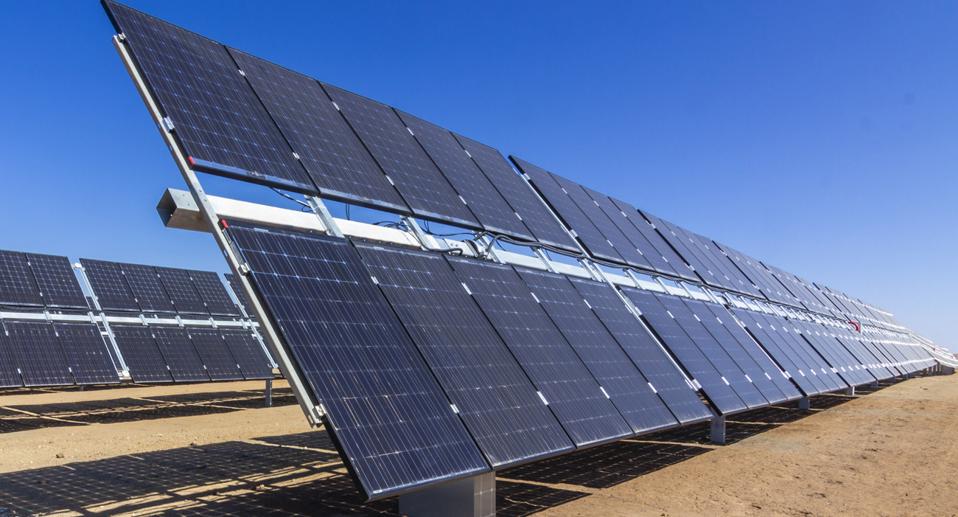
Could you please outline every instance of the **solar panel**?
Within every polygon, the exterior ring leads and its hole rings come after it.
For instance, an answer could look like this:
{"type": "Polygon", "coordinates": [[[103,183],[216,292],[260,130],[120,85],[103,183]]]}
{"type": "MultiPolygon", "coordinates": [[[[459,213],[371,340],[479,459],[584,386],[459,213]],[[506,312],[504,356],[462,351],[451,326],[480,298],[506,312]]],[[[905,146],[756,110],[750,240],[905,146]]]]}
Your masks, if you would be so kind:
{"type": "Polygon", "coordinates": [[[16,356],[5,331],[0,331],[0,388],[19,387],[23,387],[23,380],[16,366],[17,362],[16,356]]]}
{"type": "Polygon", "coordinates": [[[567,192],[557,181],[551,173],[519,158],[510,156],[513,161],[525,175],[529,177],[535,188],[585,247],[590,254],[600,259],[622,263],[624,260],[610,242],[595,226],[569,196],[567,192]]]}
{"type": "Polygon", "coordinates": [[[808,368],[803,359],[793,351],[790,345],[781,341],[777,334],[755,319],[755,313],[741,309],[732,309],[733,313],[746,326],[747,330],[755,339],[784,370],[801,389],[806,395],[813,395],[825,392],[827,389],[816,380],[799,373],[808,368]]]}
{"type": "Polygon", "coordinates": [[[496,149],[472,139],[454,133],[455,137],[487,178],[496,188],[536,239],[541,243],[558,247],[573,252],[580,252],[580,248],[530,187],[514,170],[496,149]]]}
{"type": "Polygon", "coordinates": [[[67,364],[52,325],[48,323],[20,322],[4,322],[7,335],[7,343],[12,349],[25,386],[45,386],[68,385],[75,382],[67,364]]]}
{"type": "Polygon", "coordinates": [[[544,398],[568,434],[578,446],[602,443],[632,435],[632,429],[623,419],[602,388],[531,294],[530,290],[511,267],[463,258],[448,258],[458,278],[468,289],[496,330],[544,398]]]}
{"type": "Polygon", "coordinates": [[[206,372],[202,361],[189,337],[188,331],[184,328],[177,328],[155,327],[153,331],[153,337],[166,363],[175,382],[190,382],[209,381],[210,377],[206,372]]]}
{"type": "Polygon", "coordinates": [[[88,259],[80,259],[81,263],[99,304],[102,310],[139,311],[139,307],[118,263],[88,259]]]}
{"type": "MultiPolygon", "coordinates": [[[[676,274],[687,279],[698,281],[699,279],[691,269],[685,260],[677,254],[672,247],[643,215],[636,207],[624,201],[610,197],[611,202],[626,216],[632,225],[648,243],[651,248],[661,256],[662,260],[675,270],[676,274]]],[[[657,262],[653,257],[654,253],[641,247],[654,266],[657,262]]],[[[660,262],[659,267],[663,267],[660,262]]]]}
{"type": "Polygon", "coordinates": [[[769,315],[759,315],[760,318],[765,318],[772,330],[779,332],[783,339],[791,343],[794,350],[804,357],[809,370],[804,373],[810,373],[821,381],[827,387],[829,391],[848,388],[848,385],[841,380],[831,371],[830,366],[801,336],[789,328],[791,326],[783,318],[769,315]]]}
{"type": "Polygon", "coordinates": [[[673,426],[676,421],[653,388],[595,316],[566,277],[554,274],[522,268],[516,268],[520,275],[539,301],[544,309],[632,427],[636,433],[673,426]]]}
{"type": "Polygon", "coordinates": [[[223,336],[218,330],[201,328],[188,329],[189,337],[204,366],[208,375],[213,381],[226,380],[240,380],[244,379],[241,369],[232,355],[223,336]]]}
{"type": "Polygon", "coordinates": [[[352,203],[406,213],[409,209],[356,135],[336,109],[318,82],[314,79],[234,49],[228,49],[245,76],[312,178],[322,196],[352,203]]]}
{"type": "Polygon", "coordinates": [[[172,377],[166,362],[157,345],[149,328],[140,326],[128,326],[112,325],[111,329],[114,335],[116,343],[128,368],[133,381],[139,383],[164,383],[173,381],[172,377]]]}
{"type": "Polygon", "coordinates": [[[325,410],[330,429],[365,493],[372,497],[382,497],[403,489],[486,471],[488,466],[390,307],[363,266],[356,251],[347,241],[306,233],[231,225],[229,231],[251,269],[251,278],[258,295],[263,298],[299,368],[325,410]]]}
{"type": "Polygon", "coordinates": [[[826,376],[826,372],[820,363],[821,360],[805,341],[794,339],[798,336],[793,333],[785,332],[785,328],[778,318],[773,318],[761,313],[757,313],[752,316],[756,321],[764,325],[766,334],[774,340],[778,340],[779,346],[791,350],[795,357],[795,361],[798,367],[798,376],[809,378],[818,388],[822,393],[839,389],[840,385],[835,382],[830,378],[826,376]]]}
{"type": "Polygon", "coordinates": [[[236,296],[239,303],[250,318],[255,318],[255,315],[252,313],[253,309],[252,304],[245,290],[232,273],[227,273],[225,276],[227,283],[230,289],[236,296]]]}
{"type": "Polygon", "coordinates": [[[203,301],[196,290],[191,279],[191,271],[173,268],[155,267],[164,291],[169,295],[173,306],[177,312],[184,315],[203,314],[208,314],[203,301]]]}
{"type": "Polygon", "coordinates": [[[260,343],[253,335],[251,331],[223,329],[221,332],[233,357],[239,365],[244,378],[248,380],[269,379],[273,377],[271,364],[272,360],[266,356],[260,343]]]}
{"type": "Polygon", "coordinates": [[[124,35],[124,44],[130,49],[138,69],[172,130],[173,135],[194,169],[225,176],[305,192],[315,192],[315,186],[253,91],[224,46],[206,38],[117,3],[105,0],[104,4],[117,31],[124,35]]]}
{"type": "Polygon", "coordinates": [[[627,307],[617,293],[608,284],[582,279],[570,278],[573,285],[605,327],[652,385],[656,392],[679,422],[684,424],[708,419],[713,416],[711,412],[688,383],[680,370],[656,342],[650,333],[627,307]]]}
{"type": "Polygon", "coordinates": [[[0,304],[23,306],[42,306],[42,301],[39,289],[31,273],[26,256],[22,253],[10,251],[0,251],[0,304]]]}
{"type": "Polygon", "coordinates": [[[86,300],[70,262],[66,257],[28,253],[26,255],[32,272],[39,288],[44,305],[55,308],[65,308],[88,309],[86,300]]]}
{"type": "MultiPolygon", "coordinates": [[[[633,224],[628,215],[616,206],[609,197],[597,191],[580,185],[588,196],[590,201],[600,210],[631,247],[639,257],[632,256],[628,257],[631,264],[637,267],[648,269],[670,275],[679,275],[679,273],[671,263],[657,250],[649,242],[647,238],[633,224]]],[[[636,212],[634,217],[640,217],[636,212]]]]}
{"type": "Polygon", "coordinates": [[[328,84],[323,83],[324,88],[380,166],[399,191],[403,198],[417,216],[463,225],[472,228],[478,228],[479,224],[466,206],[401,121],[395,111],[388,106],[328,84]]]}
{"type": "Polygon", "coordinates": [[[171,297],[166,292],[155,269],[151,266],[128,264],[121,264],[120,267],[127,282],[141,310],[145,312],[176,312],[171,297]]]}
{"type": "Polygon", "coordinates": [[[711,271],[709,264],[701,257],[701,252],[691,245],[686,238],[679,234],[677,229],[670,223],[647,212],[639,212],[649,221],[663,240],[669,244],[674,251],[682,258],[683,262],[689,264],[703,282],[718,287],[724,287],[716,278],[715,273],[711,271]]]}
{"type": "Polygon", "coordinates": [[[75,382],[82,385],[91,384],[112,384],[119,383],[119,375],[97,326],[91,323],[83,324],[59,323],[53,325],[66,363],[72,372],[75,382]]]}
{"type": "Polygon", "coordinates": [[[692,341],[701,351],[722,377],[722,381],[729,385],[742,401],[750,408],[766,406],[768,402],[754,385],[745,377],[746,373],[742,368],[696,318],[682,299],[675,296],[656,294],[655,296],[665,308],[667,312],[692,341]]]}
{"type": "Polygon", "coordinates": [[[441,255],[361,244],[357,245],[364,262],[421,352],[430,368],[459,412],[470,432],[492,466],[498,469],[569,451],[574,446],[530,381],[441,255]]]}
{"type": "Polygon", "coordinates": [[[466,203],[484,229],[490,232],[507,235],[525,240],[535,239],[526,227],[514,214],[513,210],[495,187],[472,160],[455,138],[448,130],[402,111],[396,110],[403,122],[413,133],[415,138],[466,203]]]}
{"type": "Polygon", "coordinates": [[[724,414],[741,411],[748,408],[727,382],[722,379],[722,375],[703,352],[679,325],[653,293],[630,288],[622,288],[626,295],[642,313],[642,317],[683,366],[702,387],[703,392],[717,409],[724,414]]]}
{"type": "Polygon", "coordinates": [[[240,316],[239,311],[226,289],[218,274],[212,272],[200,271],[190,271],[190,275],[195,289],[204,303],[208,312],[212,315],[217,316],[240,316]]]}

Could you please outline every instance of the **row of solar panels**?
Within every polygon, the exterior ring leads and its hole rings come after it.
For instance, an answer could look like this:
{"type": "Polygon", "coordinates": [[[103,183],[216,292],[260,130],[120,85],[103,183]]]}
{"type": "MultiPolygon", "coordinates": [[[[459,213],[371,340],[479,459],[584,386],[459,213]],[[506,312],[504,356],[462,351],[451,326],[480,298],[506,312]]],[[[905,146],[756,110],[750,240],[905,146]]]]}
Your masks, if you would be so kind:
{"type": "Polygon", "coordinates": [[[0,303],[5,311],[0,338],[0,387],[119,383],[125,372],[136,382],[186,382],[269,378],[272,374],[272,359],[268,357],[248,323],[242,325],[241,312],[216,273],[82,259],[83,278],[89,280],[88,292],[95,302],[89,303],[79,278],[66,257],[0,250],[0,303]],[[146,326],[134,319],[110,326],[110,317],[116,322],[122,316],[142,316],[152,326],[146,326]],[[232,324],[231,328],[214,328],[210,320],[232,324]],[[94,314],[97,305],[112,316],[94,314]],[[38,321],[41,310],[47,315],[38,321]]]}
{"type": "Polygon", "coordinates": [[[260,59],[116,3],[103,2],[163,116],[164,121],[194,169],[452,224],[576,252],[583,246],[593,258],[657,273],[704,282],[710,286],[731,290],[823,313],[867,320],[875,325],[896,325],[887,315],[765,264],[727,246],[636,209],[629,204],[584,187],[517,158],[512,158],[575,237],[568,233],[497,150],[402,111],[260,59]]]}
{"type": "Polygon", "coordinates": [[[380,497],[426,484],[511,466],[634,435],[712,418],[714,412],[728,414],[867,383],[934,365],[921,347],[879,342],[819,323],[741,309],[731,312],[720,304],[629,287],[614,288],[608,283],[466,257],[346,240],[317,234],[229,222],[227,233],[249,270],[252,285],[318,403],[349,467],[367,496],[380,497]]]}

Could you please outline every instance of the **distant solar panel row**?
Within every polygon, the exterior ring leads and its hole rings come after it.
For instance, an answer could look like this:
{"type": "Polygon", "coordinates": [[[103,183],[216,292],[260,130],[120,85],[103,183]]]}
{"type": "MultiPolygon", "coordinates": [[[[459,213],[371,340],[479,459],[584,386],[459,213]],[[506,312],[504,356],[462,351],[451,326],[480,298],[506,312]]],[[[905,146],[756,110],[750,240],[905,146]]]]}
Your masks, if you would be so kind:
{"type": "Polygon", "coordinates": [[[621,318],[625,305],[610,306],[609,299],[619,299],[610,286],[588,281],[572,281],[559,275],[428,252],[347,241],[315,234],[231,222],[227,231],[251,270],[251,279],[307,382],[324,410],[343,454],[369,497],[380,497],[403,489],[493,468],[499,469],[660,428],[709,418],[710,413],[652,337],[620,322],[614,337],[585,298],[592,298],[610,323],[621,318]],[[355,399],[378,416],[364,416],[348,405],[355,399]],[[367,422],[380,422],[390,433],[377,435],[367,422]],[[650,371],[646,376],[636,365],[639,358],[650,371]],[[382,478],[382,472],[395,473],[395,478],[382,478]]]}
{"type": "Polygon", "coordinates": [[[76,384],[107,384],[119,382],[119,376],[97,327],[91,323],[87,324],[11,321],[4,321],[0,339],[0,387],[37,386],[50,386],[76,384]]]}
{"type": "Polygon", "coordinates": [[[45,307],[49,309],[87,309],[87,303],[77,278],[67,257],[7,251],[0,251],[0,306],[45,307]]]}

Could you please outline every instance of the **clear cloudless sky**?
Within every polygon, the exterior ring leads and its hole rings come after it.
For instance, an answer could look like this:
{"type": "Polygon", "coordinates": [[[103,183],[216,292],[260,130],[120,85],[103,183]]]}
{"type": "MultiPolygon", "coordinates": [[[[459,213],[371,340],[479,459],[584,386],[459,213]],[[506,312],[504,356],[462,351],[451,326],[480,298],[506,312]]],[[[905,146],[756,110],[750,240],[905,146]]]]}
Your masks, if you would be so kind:
{"type": "MultiPolygon", "coordinates": [[[[130,0],[133,6],[231,45],[406,110],[530,160],[812,280],[820,281],[895,312],[903,322],[944,345],[958,346],[955,303],[958,212],[958,2],[815,1],[811,2],[402,2],[342,1],[338,2],[168,1],[130,0]]],[[[163,228],[153,208],[163,189],[183,182],[110,43],[112,29],[98,1],[73,0],[54,2],[4,2],[0,26],[0,248],[198,268],[226,269],[209,235],[163,228]]]]}

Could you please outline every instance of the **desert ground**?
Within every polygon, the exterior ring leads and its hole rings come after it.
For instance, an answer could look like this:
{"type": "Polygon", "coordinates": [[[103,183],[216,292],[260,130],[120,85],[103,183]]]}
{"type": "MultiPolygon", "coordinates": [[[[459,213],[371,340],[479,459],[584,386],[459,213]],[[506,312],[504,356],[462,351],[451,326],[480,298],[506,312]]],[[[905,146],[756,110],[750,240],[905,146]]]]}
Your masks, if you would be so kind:
{"type": "MultiPolygon", "coordinates": [[[[773,407],[730,417],[728,446],[714,446],[707,442],[707,424],[651,435],[594,448],[499,473],[496,489],[500,515],[715,515],[958,515],[958,376],[918,377],[857,392],[857,396],[829,395],[813,398],[811,412],[791,407],[773,407]]],[[[239,514],[313,515],[393,514],[398,509],[395,499],[365,504],[357,494],[326,434],[310,428],[286,386],[277,382],[273,408],[263,408],[263,383],[238,383],[0,392],[0,516],[39,514],[216,515],[239,514]]]]}

